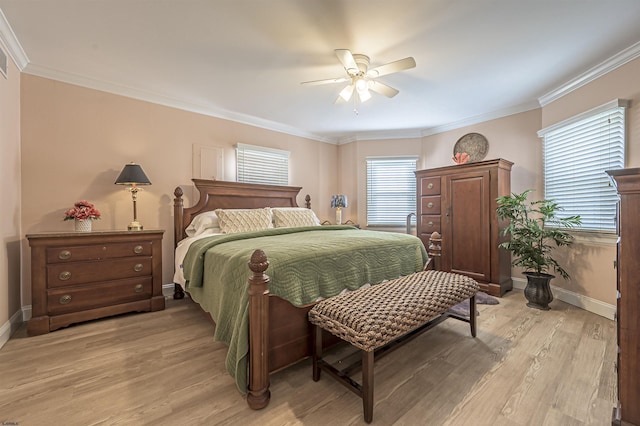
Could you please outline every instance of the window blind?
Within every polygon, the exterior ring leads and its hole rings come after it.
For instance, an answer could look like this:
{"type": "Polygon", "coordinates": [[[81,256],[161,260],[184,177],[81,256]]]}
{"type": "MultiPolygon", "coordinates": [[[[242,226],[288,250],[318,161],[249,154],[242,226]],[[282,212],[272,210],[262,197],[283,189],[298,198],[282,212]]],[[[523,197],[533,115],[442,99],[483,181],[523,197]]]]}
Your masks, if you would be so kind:
{"type": "Polygon", "coordinates": [[[543,138],[544,188],[544,197],[556,201],[564,210],[561,215],[580,215],[583,223],[578,229],[593,231],[615,231],[615,223],[617,196],[616,191],[604,171],[623,168],[625,156],[625,107],[616,102],[613,107],[598,109],[554,126],[551,130],[539,132],[543,138]]]}
{"type": "Polygon", "coordinates": [[[244,144],[238,143],[236,147],[237,161],[237,182],[278,185],[289,185],[288,173],[290,153],[287,151],[244,144]]]}
{"type": "Polygon", "coordinates": [[[416,211],[416,180],[415,173],[418,157],[371,157],[366,159],[367,167],[367,226],[405,226],[407,215],[416,211]]]}

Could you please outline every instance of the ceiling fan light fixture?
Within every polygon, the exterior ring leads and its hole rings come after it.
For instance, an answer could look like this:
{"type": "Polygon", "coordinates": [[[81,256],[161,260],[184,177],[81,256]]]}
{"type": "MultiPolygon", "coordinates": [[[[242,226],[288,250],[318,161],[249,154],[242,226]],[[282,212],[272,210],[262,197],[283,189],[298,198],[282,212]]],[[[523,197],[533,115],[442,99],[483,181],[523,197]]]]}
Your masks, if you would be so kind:
{"type": "Polygon", "coordinates": [[[326,79],[302,82],[302,84],[311,85],[319,85],[349,81],[351,83],[342,89],[334,103],[338,104],[349,101],[353,96],[353,92],[357,90],[359,99],[362,103],[372,98],[371,91],[378,93],[389,98],[396,96],[399,92],[398,90],[374,79],[378,77],[406,70],[416,66],[414,58],[410,57],[381,65],[369,70],[370,60],[368,56],[361,54],[353,54],[347,49],[336,49],[335,53],[338,59],[343,66],[347,75],[342,77],[337,77],[326,79]]]}
{"type": "Polygon", "coordinates": [[[340,92],[339,96],[345,101],[349,101],[353,93],[354,89],[354,86],[355,85],[351,84],[347,86],[340,92]]]}
{"type": "Polygon", "coordinates": [[[360,100],[363,103],[371,99],[371,95],[369,91],[366,89],[364,90],[359,90],[358,93],[360,100]]]}

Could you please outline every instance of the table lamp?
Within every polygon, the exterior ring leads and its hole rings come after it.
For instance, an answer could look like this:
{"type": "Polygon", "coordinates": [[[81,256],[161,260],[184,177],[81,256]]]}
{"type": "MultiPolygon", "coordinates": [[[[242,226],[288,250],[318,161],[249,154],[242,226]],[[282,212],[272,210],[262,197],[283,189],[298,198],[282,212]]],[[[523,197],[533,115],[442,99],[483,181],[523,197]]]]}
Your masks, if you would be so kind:
{"type": "Polygon", "coordinates": [[[126,185],[130,185],[129,191],[131,192],[133,201],[133,221],[128,226],[128,230],[135,231],[143,230],[143,226],[137,221],[137,213],[136,204],[138,191],[143,190],[137,186],[140,185],[151,185],[151,183],[146,175],[140,165],[139,165],[132,162],[126,165],[116,180],[114,184],[126,185]]]}
{"type": "Polygon", "coordinates": [[[336,224],[339,225],[342,223],[341,216],[341,208],[345,208],[348,206],[347,199],[347,195],[333,195],[331,199],[331,207],[336,209],[336,224]]]}

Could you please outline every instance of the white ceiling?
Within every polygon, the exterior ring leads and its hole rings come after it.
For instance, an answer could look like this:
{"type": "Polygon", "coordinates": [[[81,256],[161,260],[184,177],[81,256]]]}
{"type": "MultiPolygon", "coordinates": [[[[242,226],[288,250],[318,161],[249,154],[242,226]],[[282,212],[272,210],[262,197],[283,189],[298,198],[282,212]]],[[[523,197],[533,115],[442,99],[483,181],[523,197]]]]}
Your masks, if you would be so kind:
{"type": "Polygon", "coordinates": [[[583,80],[586,72],[604,68],[604,63],[622,51],[640,57],[640,0],[201,0],[0,0],[0,8],[9,24],[0,26],[1,34],[25,72],[98,89],[331,142],[370,138],[418,136],[535,108],[543,98],[571,81],[570,88],[583,80]],[[344,83],[304,87],[300,82],[346,75],[333,50],[339,47],[370,56],[372,67],[413,55],[417,68],[379,78],[401,92],[391,100],[377,94],[354,113],[354,103],[333,105],[344,83]]]}

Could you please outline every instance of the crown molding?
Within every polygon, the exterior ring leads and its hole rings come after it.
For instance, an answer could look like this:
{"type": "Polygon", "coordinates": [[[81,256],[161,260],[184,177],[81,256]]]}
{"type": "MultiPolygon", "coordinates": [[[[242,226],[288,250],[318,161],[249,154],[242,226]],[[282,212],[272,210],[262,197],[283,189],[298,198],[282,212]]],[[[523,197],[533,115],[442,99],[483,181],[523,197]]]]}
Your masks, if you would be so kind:
{"type": "Polygon", "coordinates": [[[421,138],[422,131],[419,129],[401,129],[397,130],[372,131],[366,132],[358,132],[349,136],[338,138],[338,145],[348,144],[352,142],[370,140],[379,140],[402,139],[406,139],[421,138]]]}
{"type": "Polygon", "coordinates": [[[540,106],[537,101],[531,101],[511,107],[467,118],[459,121],[440,126],[433,127],[423,130],[421,136],[425,137],[477,124],[532,110],[540,108],[540,106]]]}
{"type": "Polygon", "coordinates": [[[29,62],[29,60],[5,16],[0,8],[0,43],[4,49],[12,59],[20,71],[23,71],[29,62]]]}
{"type": "Polygon", "coordinates": [[[601,63],[595,66],[564,84],[560,87],[555,89],[540,97],[538,101],[542,107],[593,81],[602,76],[635,59],[640,57],[640,41],[625,49],[601,63]]]}
{"type": "Polygon", "coordinates": [[[337,144],[337,140],[328,138],[276,122],[226,110],[218,109],[194,103],[152,92],[141,90],[115,83],[86,77],[36,65],[30,63],[23,69],[25,73],[62,82],[135,99],[165,106],[240,123],[269,130],[332,144],[337,144]]]}
{"type": "Polygon", "coordinates": [[[465,127],[476,124],[481,123],[540,108],[538,101],[531,101],[516,106],[487,113],[471,117],[455,122],[440,126],[423,129],[410,129],[383,131],[362,132],[338,139],[338,145],[346,144],[358,141],[375,140],[404,139],[422,138],[465,127]]]}

